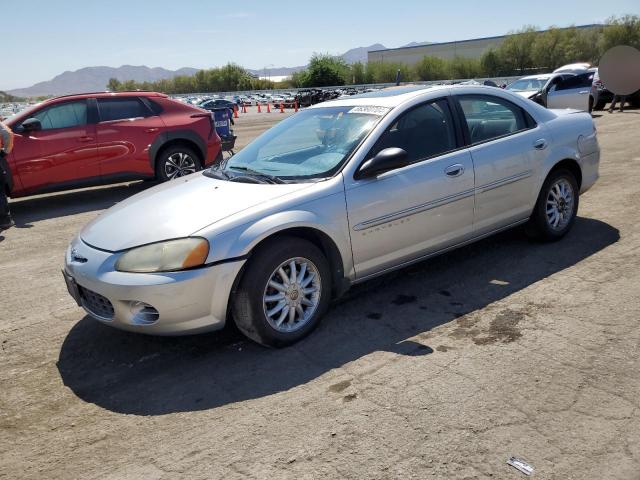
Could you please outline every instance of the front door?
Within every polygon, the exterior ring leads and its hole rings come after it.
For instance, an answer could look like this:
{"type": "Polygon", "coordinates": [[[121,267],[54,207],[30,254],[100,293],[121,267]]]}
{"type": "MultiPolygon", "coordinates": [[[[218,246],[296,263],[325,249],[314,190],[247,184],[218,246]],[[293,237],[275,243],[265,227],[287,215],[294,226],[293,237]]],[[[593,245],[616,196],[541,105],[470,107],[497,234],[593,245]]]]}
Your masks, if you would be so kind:
{"type": "Polygon", "coordinates": [[[594,72],[588,72],[569,77],[552,86],[547,95],[547,108],[558,109],[571,108],[584,111],[588,111],[589,107],[589,96],[594,75],[594,72]]]}
{"type": "Polygon", "coordinates": [[[134,175],[153,175],[149,155],[150,146],[163,129],[165,125],[161,118],[136,96],[126,97],[119,97],[97,99],[99,119],[97,126],[98,152],[100,159],[100,168],[103,181],[109,182],[134,175]]]}
{"type": "Polygon", "coordinates": [[[63,186],[71,186],[99,180],[99,163],[97,155],[95,125],[88,122],[87,100],[78,100],[57,103],[35,112],[31,117],[40,120],[41,130],[33,131],[24,131],[17,125],[13,152],[15,170],[21,181],[25,193],[31,193],[63,186]]]}
{"type": "Polygon", "coordinates": [[[380,138],[366,159],[371,158],[384,148],[397,147],[404,149],[408,154],[411,164],[403,168],[385,173],[375,178],[359,179],[345,178],[346,199],[356,276],[360,279],[468,239],[472,231],[474,203],[474,174],[471,156],[456,138],[452,115],[446,98],[422,104],[400,115],[380,138]]]}

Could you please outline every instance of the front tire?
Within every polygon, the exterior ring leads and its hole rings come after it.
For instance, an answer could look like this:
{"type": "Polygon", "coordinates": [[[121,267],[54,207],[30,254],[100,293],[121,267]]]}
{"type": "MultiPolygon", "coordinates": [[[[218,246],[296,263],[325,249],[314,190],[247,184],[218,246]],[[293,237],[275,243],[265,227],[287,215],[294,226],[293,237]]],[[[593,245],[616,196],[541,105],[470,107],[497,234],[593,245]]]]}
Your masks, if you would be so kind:
{"type": "Polygon", "coordinates": [[[236,324],[240,331],[253,341],[269,347],[283,347],[295,343],[310,333],[318,324],[329,305],[332,286],[330,269],[327,259],[318,247],[308,241],[294,237],[279,237],[265,243],[254,252],[232,300],[232,313],[236,324]]]}
{"type": "Polygon", "coordinates": [[[579,203],[579,188],[574,174],[566,169],[559,169],[551,172],[545,181],[539,194],[534,210],[526,227],[526,231],[529,236],[545,241],[556,241],[566,235],[573,225],[577,214],[579,203]]]}
{"type": "Polygon", "coordinates": [[[161,151],[157,159],[156,166],[156,175],[158,179],[163,182],[178,178],[193,173],[202,169],[202,165],[199,157],[195,151],[191,148],[183,145],[173,145],[161,151]]]}

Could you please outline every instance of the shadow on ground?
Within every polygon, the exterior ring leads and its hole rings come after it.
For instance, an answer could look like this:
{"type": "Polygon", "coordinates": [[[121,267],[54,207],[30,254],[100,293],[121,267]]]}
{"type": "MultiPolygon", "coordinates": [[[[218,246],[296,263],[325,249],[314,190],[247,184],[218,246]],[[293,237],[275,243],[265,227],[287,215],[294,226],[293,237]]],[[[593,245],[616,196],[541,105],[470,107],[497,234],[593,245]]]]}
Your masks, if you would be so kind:
{"type": "MultiPolygon", "coordinates": [[[[269,395],[302,385],[333,369],[376,351],[388,351],[404,355],[424,355],[433,352],[432,348],[408,339],[486,306],[585,259],[619,240],[618,230],[598,220],[578,218],[571,233],[561,241],[551,244],[530,242],[518,228],[353,288],[348,295],[333,306],[318,329],[306,339],[294,346],[283,350],[269,350],[247,341],[232,327],[218,333],[187,337],[150,337],[117,331],[86,317],[73,326],[62,346],[57,365],[63,381],[79,398],[115,412],[140,415],[158,415],[176,412],[202,410],[269,395]]],[[[499,341],[513,341],[522,336],[508,316],[499,314],[494,322],[504,322],[508,331],[499,341]]],[[[497,339],[488,336],[474,343],[478,348],[497,339]]],[[[437,346],[438,350],[445,351],[446,346],[437,346]]]]}
{"type": "Polygon", "coordinates": [[[17,228],[30,228],[35,222],[109,208],[119,202],[156,184],[152,182],[140,182],[116,185],[111,187],[65,192],[54,195],[49,195],[41,197],[30,197],[23,199],[16,199],[9,204],[17,228]]]}

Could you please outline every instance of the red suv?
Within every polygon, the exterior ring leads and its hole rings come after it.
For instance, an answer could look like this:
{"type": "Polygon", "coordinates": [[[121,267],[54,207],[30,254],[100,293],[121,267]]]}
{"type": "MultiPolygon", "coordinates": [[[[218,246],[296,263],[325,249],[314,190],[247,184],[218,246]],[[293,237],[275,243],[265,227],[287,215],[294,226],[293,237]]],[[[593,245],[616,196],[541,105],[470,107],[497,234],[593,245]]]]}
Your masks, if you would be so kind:
{"type": "Polygon", "coordinates": [[[140,179],[158,179],[164,181],[194,172],[222,158],[220,139],[216,132],[210,112],[172,100],[163,94],[146,92],[123,92],[70,95],[47,100],[9,119],[6,123],[15,133],[14,150],[7,158],[10,167],[9,196],[16,197],[53,191],[140,179]]]}

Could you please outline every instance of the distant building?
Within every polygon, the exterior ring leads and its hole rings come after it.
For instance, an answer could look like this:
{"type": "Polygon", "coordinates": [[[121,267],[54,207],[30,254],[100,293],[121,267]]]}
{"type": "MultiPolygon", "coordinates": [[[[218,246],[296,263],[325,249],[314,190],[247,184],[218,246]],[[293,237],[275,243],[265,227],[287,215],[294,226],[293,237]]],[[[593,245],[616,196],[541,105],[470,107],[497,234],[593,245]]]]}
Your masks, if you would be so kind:
{"type": "MultiPolygon", "coordinates": [[[[479,59],[485,52],[491,48],[497,48],[502,44],[507,36],[497,36],[431,44],[394,48],[379,50],[373,50],[368,52],[368,62],[385,62],[400,63],[412,65],[416,64],[426,56],[433,56],[445,59],[451,59],[457,56],[479,59]]],[[[601,28],[603,25],[595,24],[591,24],[565,28],[588,29],[594,29],[601,28]]]]}

